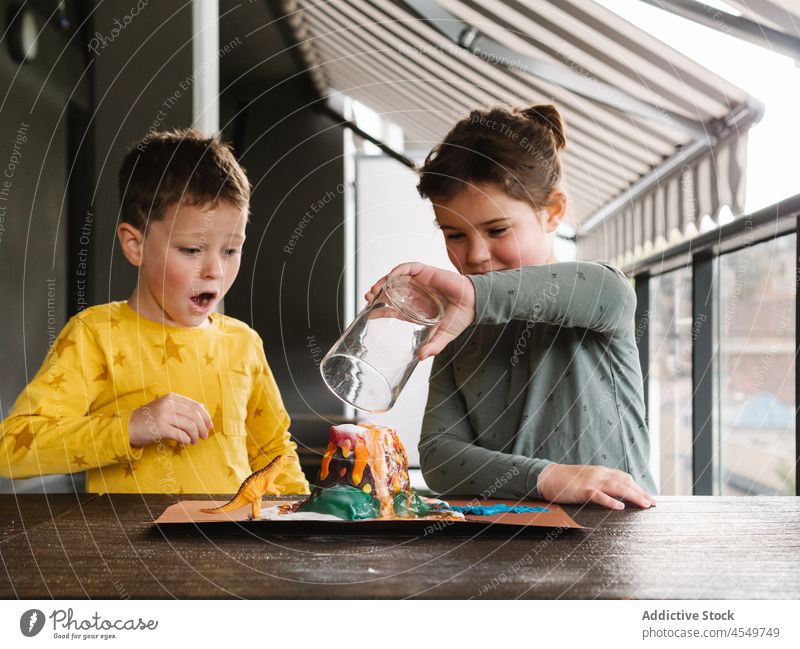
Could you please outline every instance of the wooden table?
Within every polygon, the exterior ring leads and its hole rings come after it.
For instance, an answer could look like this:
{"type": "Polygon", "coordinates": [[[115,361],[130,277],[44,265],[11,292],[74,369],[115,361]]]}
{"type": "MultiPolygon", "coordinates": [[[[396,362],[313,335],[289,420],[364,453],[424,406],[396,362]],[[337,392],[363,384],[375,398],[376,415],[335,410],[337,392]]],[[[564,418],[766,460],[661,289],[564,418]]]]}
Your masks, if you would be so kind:
{"type": "Polygon", "coordinates": [[[426,536],[296,535],[265,534],[224,526],[208,537],[206,527],[164,531],[151,525],[176,495],[0,495],[0,598],[536,598],[559,599],[606,598],[713,598],[800,598],[800,497],[660,497],[656,509],[613,511],[594,506],[564,506],[575,520],[593,530],[572,530],[557,534],[539,530],[499,534],[491,531],[473,537],[454,535],[452,529],[426,536]]]}

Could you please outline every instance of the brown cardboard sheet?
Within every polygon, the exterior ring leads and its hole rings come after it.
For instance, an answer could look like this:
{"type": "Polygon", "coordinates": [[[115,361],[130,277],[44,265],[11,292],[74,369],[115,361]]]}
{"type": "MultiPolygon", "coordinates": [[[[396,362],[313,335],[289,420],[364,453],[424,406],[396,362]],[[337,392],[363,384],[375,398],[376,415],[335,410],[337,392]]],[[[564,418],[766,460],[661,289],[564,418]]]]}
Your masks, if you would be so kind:
{"type": "MultiPolygon", "coordinates": [[[[497,504],[539,506],[548,508],[550,512],[520,513],[504,513],[485,516],[466,514],[465,519],[454,521],[430,518],[405,519],[374,519],[351,521],[309,521],[253,520],[249,519],[250,505],[225,513],[212,514],[201,512],[202,508],[214,508],[227,502],[212,500],[186,500],[169,506],[154,523],[161,526],[194,524],[235,523],[273,527],[277,533],[284,527],[294,526],[311,527],[317,530],[348,533],[355,531],[362,533],[389,531],[396,528],[398,523],[402,523],[405,530],[418,529],[420,533],[431,527],[437,529],[447,526],[491,526],[498,525],[525,528],[530,527],[587,529],[574,521],[559,505],[536,501],[500,500],[482,500],[478,502],[474,499],[446,498],[447,502],[453,505],[479,505],[486,506],[497,504]]],[[[262,500],[262,508],[288,503],[286,500],[262,500]]]]}

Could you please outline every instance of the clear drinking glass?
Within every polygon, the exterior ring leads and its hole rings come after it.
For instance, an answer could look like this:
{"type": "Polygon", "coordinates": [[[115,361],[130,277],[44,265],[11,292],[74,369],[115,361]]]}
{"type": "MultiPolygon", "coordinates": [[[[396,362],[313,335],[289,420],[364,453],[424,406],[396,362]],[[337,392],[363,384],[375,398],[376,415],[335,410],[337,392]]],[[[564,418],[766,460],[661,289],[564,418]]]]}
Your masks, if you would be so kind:
{"type": "Polygon", "coordinates": [[[322,360],[320,366],[322,377],[329,388],[336,396],[358,409],[374,413],[383,412],[391,408],[418,363],[418,353],[443,315],[443,301],[437,293],[407,276],[400,276],[389,279],[372,301],[357,316],[322,360]]]}

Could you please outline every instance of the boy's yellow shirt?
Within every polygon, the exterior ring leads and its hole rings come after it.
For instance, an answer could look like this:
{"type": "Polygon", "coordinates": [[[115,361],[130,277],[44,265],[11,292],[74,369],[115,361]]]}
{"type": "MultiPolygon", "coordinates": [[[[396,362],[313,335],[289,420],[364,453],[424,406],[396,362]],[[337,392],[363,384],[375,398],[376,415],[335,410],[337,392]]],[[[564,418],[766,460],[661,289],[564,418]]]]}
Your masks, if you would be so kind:
{"type": "MultiPolygon", "coordinates": [[[[74,316],[60,333],[36,376],[20,395],[7,418],[0,425],[0,474],[12,478],[86,471],[88,492],[181,493],[235,493],[248,474],[261,469],[278,454],[296,455],[296,444],[290,440],[288,417],[258,334],[241,321],[216,313],[210,314],[210,327],[182,328],[163,325],[139,316],[126,302],[120,301],[91,307],[74,316]],[[132,411],[170,392],[181,394],[206,405],[214,423],[208,438],[188,447],[168,438],[141,448],[130,446],[127,424],[132,411]]],[[[308,493],[309,487],[297,463],[276,482],[288,493],[308,493]]]]}

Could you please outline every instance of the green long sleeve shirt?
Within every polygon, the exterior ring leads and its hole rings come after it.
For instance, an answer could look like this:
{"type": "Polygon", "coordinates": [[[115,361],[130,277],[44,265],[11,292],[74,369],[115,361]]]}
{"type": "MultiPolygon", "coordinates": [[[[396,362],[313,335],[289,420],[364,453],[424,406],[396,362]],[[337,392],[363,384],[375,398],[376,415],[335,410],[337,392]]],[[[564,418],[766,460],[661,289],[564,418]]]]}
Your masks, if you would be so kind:
{"type": "Polygon", "coordinates": [[[658,492],[649,468],[649,432],[646,426],[642,376],[633,327],[636,296],[624,273],[605,263],[587,261],[557,263],[469,276],[476,293],[476,321],[434,358],[419,447],[421,467],[427,485],[436,492],[487,497],[540,498],[536,487],[539,474],[549,463],[602,465],[627,472],[652,496],[658,492]]]}

